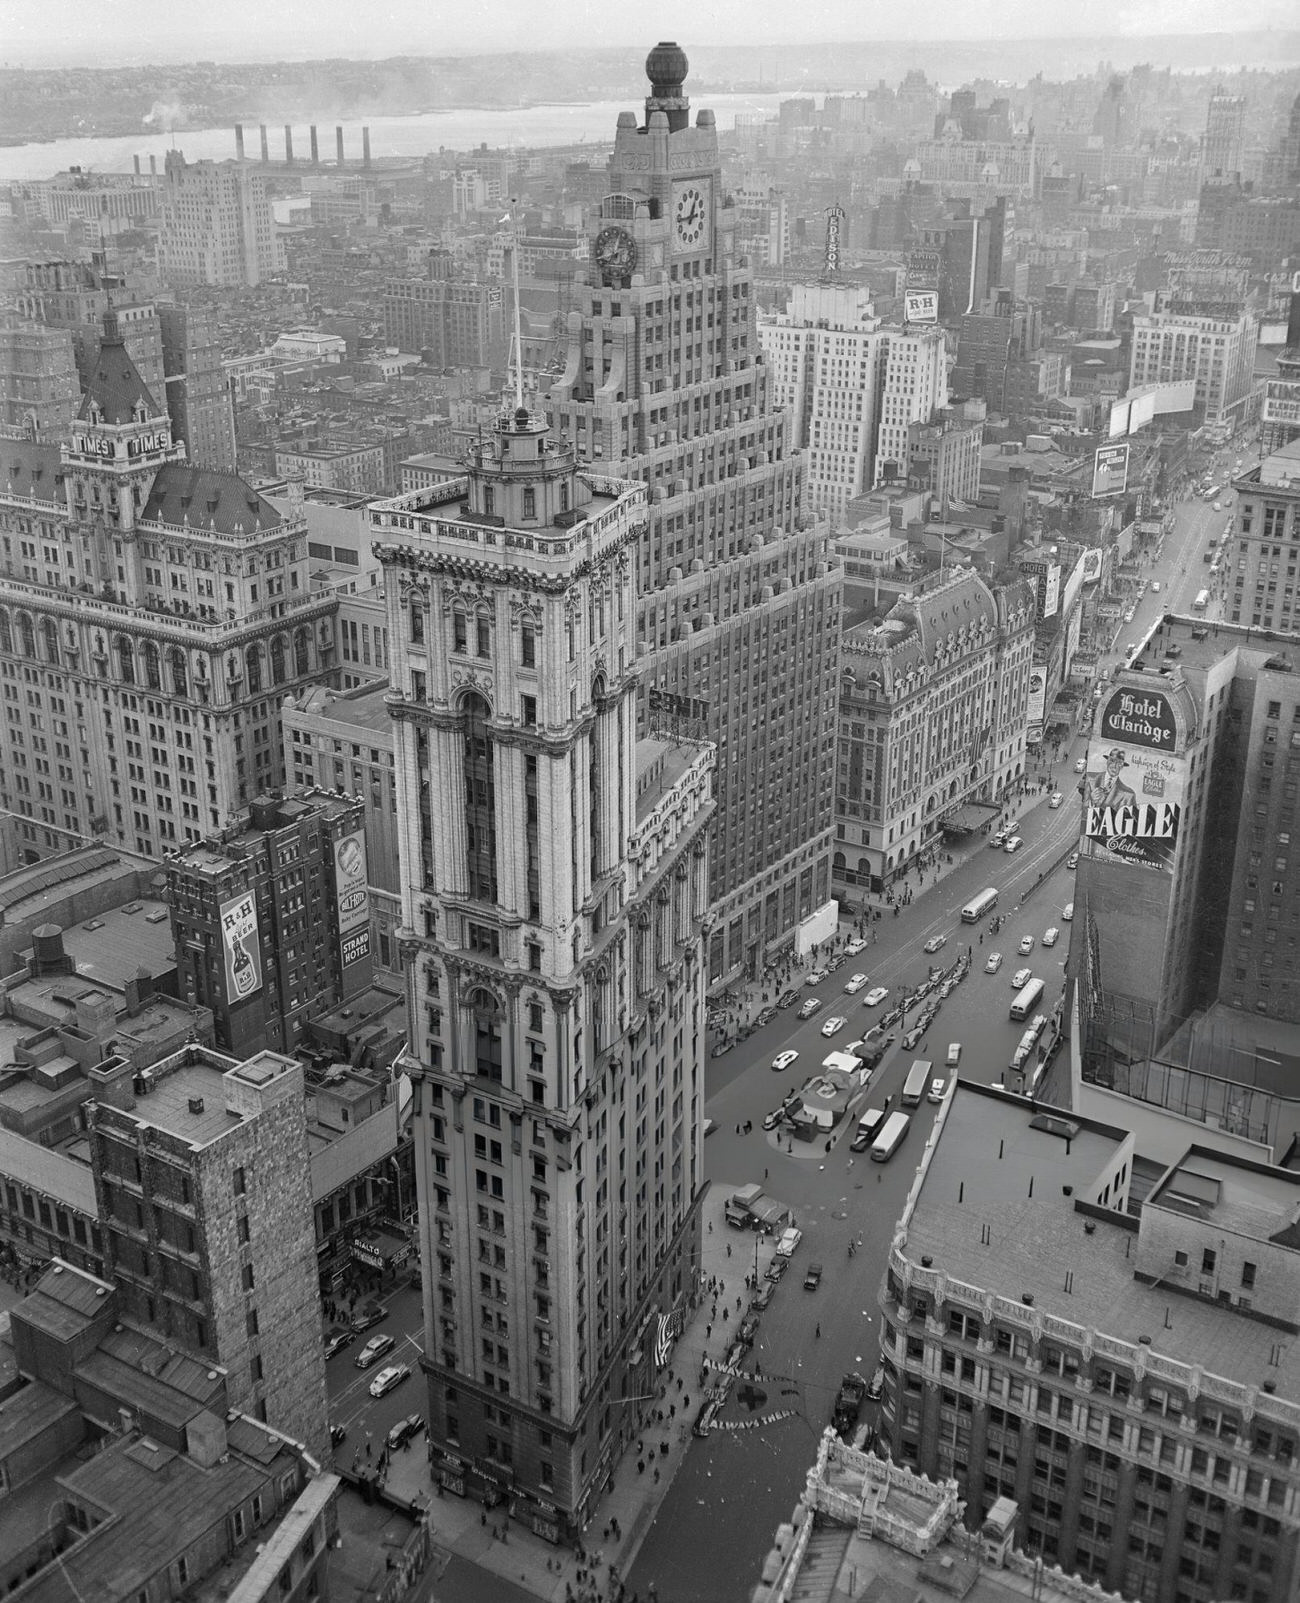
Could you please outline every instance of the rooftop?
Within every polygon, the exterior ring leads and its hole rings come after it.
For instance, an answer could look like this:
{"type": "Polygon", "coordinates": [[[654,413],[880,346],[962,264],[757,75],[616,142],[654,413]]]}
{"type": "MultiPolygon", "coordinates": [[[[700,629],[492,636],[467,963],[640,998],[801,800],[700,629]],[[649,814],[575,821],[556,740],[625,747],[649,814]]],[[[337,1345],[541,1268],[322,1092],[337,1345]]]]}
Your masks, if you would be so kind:
{"type": "Polygon", "coordinates": [[[1121,1160],[1121,1149],[1132,1141],[1127,1133],[959,1080],[941,1117],[940,1137],[902,1222],[905,1256],[915,1265],[928,1256],[936,1273],[1015,1301],[1031,1296],[1036,1314],[1056,1318],[1134,1346],[1149,1344],[1153,1353],[1254,1389],[1264,1374],[1272,1377],[1282,1397],[1300,1396],[1300,1345],[1278,1342],[1278,1329],[1228,1307],[1138,1282],[1132,1228],[1120,1215],[1084,1218],[1074,1200],[1093,1197],[1104,1170],[1121,1160]],[[1035,1125],[1045,1113],[1073,1132],[1069,1137],[1035,1125]]]}
{"type": "Polygon", "coordinates": [[[341,692],[322,686],[314,686],[300,695],[296,710],[300,714],[324,719],[349,729],[363,730],[372,735],[381,736],[387,745],[392,743],[392,727],[386,697],[389,691],[388,681],[384,681],[349,692],[341,692]]]}
{"type": "Polygon", "coordinates": [[[179,527],[188,524],[197,530],[213,528],[224,534],[259,534],[280,528],[283,522],[276,508],[235,474],[213,471],[178,462],[165,464],[157,473],[141,518],[145,522],[160,522],[179,527]]]}
{"type": "Polygon", "coordinates": [[[103,913],[63,931],[64,952],[72,959],[78,975],[84,979],[98,982],[121,994],[129,981],[138,978],[142,969],[153,979],[171,974],[175,967],[175,952],[168,906],[162,901],[140,899],[103,913]]]}
{"type": "Polygon", "coordinates": [[[198,1051],[185,1054],[190,1060],[149,1078],[151,1089],[137,1100],[130,1116],[140,1122],[179,1137],[195,1148],[205,1146],[241,1122],[238,1116],[227,1111],[226,1071],[234,1064],[213,1054],[213,1061],[204,1061],[198,1051]]]}

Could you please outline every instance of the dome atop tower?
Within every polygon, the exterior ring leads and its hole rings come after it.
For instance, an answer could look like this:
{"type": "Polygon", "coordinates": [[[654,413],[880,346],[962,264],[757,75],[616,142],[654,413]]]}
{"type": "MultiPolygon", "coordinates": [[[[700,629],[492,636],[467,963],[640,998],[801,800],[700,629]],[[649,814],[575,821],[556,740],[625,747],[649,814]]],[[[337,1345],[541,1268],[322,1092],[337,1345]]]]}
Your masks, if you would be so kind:
{"type": "Polygon", "coordinates": [[[646,72],[652,87],[652,93],[655,98],[679,98],[689,69],[689,63],[685,52],[673,41],[665,41],[657,44],[648,55],[646,62],[646,72]]]}

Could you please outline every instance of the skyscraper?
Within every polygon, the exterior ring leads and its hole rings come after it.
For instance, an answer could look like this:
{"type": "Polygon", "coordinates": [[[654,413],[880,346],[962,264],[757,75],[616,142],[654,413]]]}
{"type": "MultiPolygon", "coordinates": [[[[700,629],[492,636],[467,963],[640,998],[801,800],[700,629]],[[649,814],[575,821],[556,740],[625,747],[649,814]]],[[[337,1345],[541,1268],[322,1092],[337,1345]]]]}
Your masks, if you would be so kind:
{"type": "Polygon", "coordinates": [[[1210,98],[1202,150],[1202,174],[1205,179],[1230,181],[1240,175],[1244,145],[1245,99],[1217,91],[1210,98]]]}
{"type": "Polygon", "coordinates": [[[876,460],[877,481],[906,476],[908,453],[908,429],[914,423],[929,423],[936,410],[946,407],[948,396],[944,330],[938,326],[888,331],[888,352],[880,404],[876,460]]]}
{"type": "Polygon", "coordinates": [[[690,127],[685,54],[673,43],[650,52],[644,126],[631,111],[619,114],[607,195],[587,225],[592,257],[569,318],[566,368],[547,399],[550,422],[572,440],[580,460],[621,464],[618,471],[647,485],[648,528],[637,544],[638,634],[648,692],[642,718],[688,719],[718,743],[716,831],[712,856],[710,971],[713,976],[760,965],[765,949],[829,896],[834,722],[841,578],[828,556],[826,535],[804,516],[802,463],[790,450],[787,418],[772,407],[769,374],[757,342],[751,264],[738,245],[738,210],[723,189],[714,114],[703,109],[690,127]]]}
{"type": "Polygon", "coordinates": [[[384,571],[389,624],[402,890],[422,1262],[429,1433],[435,1472],[448,1489],[498,1499],[551,1541],[579,1530],[643,1415],[699,1277],[706,917],[713,747],[687,740],[636,739],[637,639],[636,550],[647,520],[644,487],[579,466],[572,448],[520,404],[474,445],[467,474],[376,504],[370,517],[384,571]]]}
{"type": "Polygon", "coordinates": [[[284,266],[283,246],[278,238],[264,176],[239,161],[216,163],[206,160],[188,164],[179,150],[168,151],[161,194],[158,257],[160,278],[169,285],[255,286],[284,266]]]}
{"type": "Polygon", "coordinates": [[[173,425],[173,438],[185,443],[189,460],[194,466],[227,473],[236,472],[236,447],[233,406],[222,362],[222,353],[213,318],[207,309],[163,304],[156,308],[162,341],[166,406],[173,425]]]}

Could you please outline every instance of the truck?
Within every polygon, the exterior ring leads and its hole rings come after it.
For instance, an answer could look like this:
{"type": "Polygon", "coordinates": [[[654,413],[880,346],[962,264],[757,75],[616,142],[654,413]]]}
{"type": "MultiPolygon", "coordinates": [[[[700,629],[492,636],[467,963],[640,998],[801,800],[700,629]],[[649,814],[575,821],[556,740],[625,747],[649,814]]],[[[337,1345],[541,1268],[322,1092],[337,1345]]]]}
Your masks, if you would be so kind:
{"type": "Polygon", "coordinates": [[[735,1228],[747,1229],[753,1227],[754,1219],[752,1210],[754,1203],[763,1197],[762,1186],[756,1183],[752,1183],[737,1189],[724,1205],[724,1217],[727,1224],[735,1228]]]}
{"type": "Polygon", "coordinates": [[[905,1080],[901,1095],[901,1102],[904,1107],[919,1105],[927,1091],[933,1067],[931,1060],[918,1059],[913,1061],[905,1080]]]}
{"type": "Polygon", "coordinates": [[[834,1403],[832,1419],[833,1428],[842,1435],[857,1424],[862,1403],[867,1393],[867,1383],[860,1374],[850,1373],[844,1376],[834,1403]]]}

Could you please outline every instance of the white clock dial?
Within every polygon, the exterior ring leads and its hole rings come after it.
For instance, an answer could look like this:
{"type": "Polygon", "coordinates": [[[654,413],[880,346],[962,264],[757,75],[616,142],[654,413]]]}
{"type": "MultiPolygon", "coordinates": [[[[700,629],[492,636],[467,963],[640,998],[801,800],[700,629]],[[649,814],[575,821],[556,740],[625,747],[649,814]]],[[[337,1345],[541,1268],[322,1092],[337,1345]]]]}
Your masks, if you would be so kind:
{"type": "Polygon", "coordinates": [[[675,199],[673,216],[675,241],[679,249],[693,249],[703,241],[708,220],[708,205],[704,191],[699,185],[689,184],[678,191],[675,199]]]}

